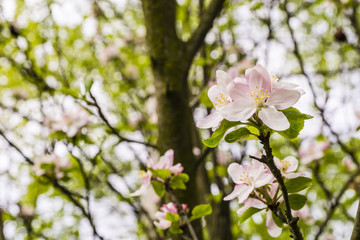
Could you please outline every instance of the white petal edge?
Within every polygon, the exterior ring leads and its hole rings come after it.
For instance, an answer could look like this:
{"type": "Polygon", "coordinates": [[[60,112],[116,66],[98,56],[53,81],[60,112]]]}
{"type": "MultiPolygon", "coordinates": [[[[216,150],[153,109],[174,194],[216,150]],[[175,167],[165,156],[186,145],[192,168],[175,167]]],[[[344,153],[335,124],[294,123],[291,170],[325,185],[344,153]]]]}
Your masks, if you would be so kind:
{"type": "Polygon", "coordinates": [[[277,131],[283,131],[289,128],[290,126],[290,124],[288,120],[285,115],[281,112],[277,111],[274,107],[268,107],[266,108],[262,108],[259,112],[259,117],[263,122],[266,125],[270,128],[277,131]]]}
{"type": "Polygon", "coordinates": [[[218,127],[221,121],[224,119],[218,111],[216,111],[197,121],[196,126],[199,128],[205,129],[210,128],[218,127]]]}

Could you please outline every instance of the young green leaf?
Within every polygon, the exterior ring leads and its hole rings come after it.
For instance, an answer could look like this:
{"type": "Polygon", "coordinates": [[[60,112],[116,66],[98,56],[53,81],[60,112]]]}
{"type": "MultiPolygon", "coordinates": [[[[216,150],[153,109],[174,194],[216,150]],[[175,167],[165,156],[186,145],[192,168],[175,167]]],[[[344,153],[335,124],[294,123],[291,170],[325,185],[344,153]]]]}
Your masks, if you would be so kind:
{"type": "Polygon", "coordinates": [[[185,190],[186,188],[186,187],[185,183],[189,181],[189,176],[187,174],[183,173],[179,174],[172,177],[171,176],[170,183],[170,187],[173,189],[180,189],[185,190]]]}
{"type": "Polygon", "coordinates": [[[297,137],[304,126],[304,122],[305,120],[313,118],[312,116],[305,114],[301,113],[298,109],[291,107],[290,108],[283,110],[282,111],[287,118],[290,124],[290,126],[287,130],[283,131],[278,131],[279,134],[289,139],[292,139],[297,137]]]}
{"type": "Polygon", "coordinates": [[[253,215],[258,212],[264,209],[260,209],[252,207],[248,209],[240,216],[238,224],[240,225],[241,224],[244,222],[253,215]]]}
{"type": "Polygon", "coordinates": [[[246,139],[251,133],[247,128],[243,127],[228,133],[225,137],[225,141],[229,143],[238,142],[238,141],[246,139]]]}
{"type": "Polygon", "coordinates": [[[157,181],[152,181],[152,185],[154,190],[157,195],[161,198],[164,196],[165,192],[165,187],[164,183],[157,181]]]}
{"type": "Polygon", "coordinates": [[[302,208],[303,206],[304,208],[305,202],[306,204],[307,198],[305,196],[297,194],[293,194],[288,196],[289,197],[289,201],[291,209],[296,210],[298,210],[302,208]]]}
{"type": "Polygon", "coordinates": [[[285,181],[285,185],[287,189],[288,193],[295,193],[300,191],[310,186],[312,179],[305,177],[299,177],[297,178],[289,179],[285,181]]]}
{"type": "Polygon", "coordinates": [[[240,124],[240,122],[231,122],[224,119],[221,123],[218,129],[215,130],[215,131],[210,138],[203,140],[203,143],[207,146],[211,148],[215,148],[218,144],[224,135],[226,131],[230,128],[240,124]]]}
{"type": "Polygon", "coordinates": [[[149,169],[155,178],[156,177],[157,177],[165,181],[171,174],[171,171],[168,169],[157,169],[149,168],[149,169]]]}
{"type": "Polygon", "coordinates": [[[169,231],[173,234],[180,234],[184,232],[180,229],[179,223],[175,222],[172,222],[171,227],[170,226],[169,231]]]}
{"type": "Polygon", "coordinates": [[[171,222],[178,222],[179,220],[179,216],[178,214],[170,213],[169,213],[170,212],[166,213],[165,219],[171,222]]]}
{"type": "Polygon", "coordinates": [[[192,211],[192,215],[190,219],[188,220],[192,221],[194,220],[210,214],[212,213],[212,208],[210,204],[201,204],[194,207],[194,209],[192,211]]]}

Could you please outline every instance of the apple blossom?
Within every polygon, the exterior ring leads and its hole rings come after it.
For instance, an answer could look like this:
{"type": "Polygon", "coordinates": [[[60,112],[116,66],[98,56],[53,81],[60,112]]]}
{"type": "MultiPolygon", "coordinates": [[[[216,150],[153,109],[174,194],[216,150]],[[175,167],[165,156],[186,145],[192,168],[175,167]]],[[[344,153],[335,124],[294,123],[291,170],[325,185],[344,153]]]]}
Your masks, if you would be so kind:
{"type": "MultiPolygon", "coordinates": [[[[173,165],[174,155],[174,151],[171,149],[167,150],[164,155],[160,157],[159,161],[156,163],[152,162],[154,161],[149,157],[147,159],[147,168],[158,169],[169,169],[172,174],[177,175],[183,172],[183,166],[179,163],[175,165],[173,165]]],[[[142,170],[141,172],[140,170],[140,176],[142,183],[141,187],[136,191],[133,193],[129,195],[131,196],[138,196],[143,195],[151,184],[151,180],[152,174],[150,170],[146,171],[146,172],[142,170]]]]}
{"type": "Polygon", "coordinates": [[[274,162],[278,169],[280,169],[280,170],[284,177],[289,179],[294,178],[301,176],[303,176],[303,174],[299,173],[294,173],[298,167],[298,161],[295,157],[291,156],[289,156],[282,160],[277,159],[279,158],[274,157],[274,162]]]}
{"type": "Polygon", "coordinates": [[[221,122],[224,118],[220,113],[220,110],[225,106],[232,101],[227,91],[227,85],[233,81],[229,74],[221,70],[217,70],[216,73],[217,84],[209,88],[208,93],[209,98],[215,107],[215,111],[210,114],[204,118],[199,120],[196,124],[198,128],[214,128],[218,127],[221,122]]]}
{"type": "Polygon", "coordinates": [[[43,164],[50,164],[54,166],[53,170],[57,178],[62,178],[63,174],[62,170],[68,168],[71,164],[69,160],[65,158],[60,157],[54,153],[50,154],[47,154],[40,157],[35,161],[34,170],[36,175],[39,176],[43,175],[47,172],[42,167],[43,164]]]}
{"type": "Polygon", "coordinates": [[[329,148],[329,143],[327,142],[307,141],[309,142],[302,143],[299,150],[298,151],[299,158],[301,159],[301,163],[306,164],[308,164],[315,160],[321,159],[323,157],[324,153],[325,150],[329,148]]]}
{"type": "Polygon", "coordinates": [[[233,101],[223,106],[219,111],[220,115],[224,118],[230,121],[247,121],[255,112],[263,122],[268,127],[277,131],[284,131],[290,127],[290,123],[284,114],[277,110],[283,110],[288,108],[295,104],[303,93],[295,84],[282,82],[276,82],[277,78],[273,77],[273,82],[270,77],[270,76],[266,70],[262,65],[258,64],[245,72],[246,81],[237,79],[227,85],[227,91],[230,97],[233,101]]]}
{"type": "Polygon", "coordinates": [[[253,160],[250,165],[241,165],[237,163],[232,163],[228,168],[228,172],[232,179],[236,184],[236,185],[232,193],[225,197],[224,200],[231,200],[237,197],[240,204],[249,197],[249,196],[255,189],[271,183],[274,178],[267,167],[263,163],[253,160]]]}
{"type": "MultiPolygon", "coordinates": [[[[157,217],[157,221],[154,221],[154,223],[158,228],[162,229],[166,229],[170,227],[171,225],[171,221],[166,220],[166,217],[167,213],[178,214],[178,210],[175,204],[171,202],[170,202],[166,204],[163,204],[159,212],[158,210],[155,214],[156,219],[157,217]]],[[[187,209],[187,205],[186,204],[182,204],[181,206],[184,211],[187,209]]]]}

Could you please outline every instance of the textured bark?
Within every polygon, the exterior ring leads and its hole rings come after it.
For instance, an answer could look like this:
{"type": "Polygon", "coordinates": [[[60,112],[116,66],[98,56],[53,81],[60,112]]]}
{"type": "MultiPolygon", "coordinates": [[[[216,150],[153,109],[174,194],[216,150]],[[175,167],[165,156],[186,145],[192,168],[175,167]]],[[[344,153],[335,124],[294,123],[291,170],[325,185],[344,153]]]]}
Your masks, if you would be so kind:
{"type": "Polygon", "coordinates": [[[360,201],[359,204],[358,208],[355,222],[353,231],[352,233],[351,240],[356,240],[360,239],[360,201]]]}
{"type": "MultiPolygon", "coordinates": [[[[142,4],[147,32],[147,40],[148,50],[151,61],[156,90],[158,122],[159,131],[158,146],[162,153],[168,149],[174,149],[175,157],[174,162],[181,162],[184,167],[184,171],[189,174],[191,180],[188,184],[186,191],[177,191],[176,195],[180,202],[187,203],[192,207],[204,201],[204,192],[209,192],[209,187],[204,180],[206,172],[201,167],[194,172],[196,159],[193,153],[193,147],[197,145],[197,133],[189,103],[188,72],[195,54],[202,43],[207,32],[211,27],[214,19],[221,9],[222,4],[225,0],[215,0],[210,4],[209,11],[207,15],[194,33],[197,38],[192,38],[191,42],[187,43],[182,42],[177,36],[175,24],[176,14],[176,0],[142,0],[142,4]],[[220,9],[214,9],[217,5],[220,9]],[[201,172],[200,177],[197,173],[201,172]]],[[[202,240],[202,233],[200,221],[194,222],[194,227],[198,238],[202,240]]]]}

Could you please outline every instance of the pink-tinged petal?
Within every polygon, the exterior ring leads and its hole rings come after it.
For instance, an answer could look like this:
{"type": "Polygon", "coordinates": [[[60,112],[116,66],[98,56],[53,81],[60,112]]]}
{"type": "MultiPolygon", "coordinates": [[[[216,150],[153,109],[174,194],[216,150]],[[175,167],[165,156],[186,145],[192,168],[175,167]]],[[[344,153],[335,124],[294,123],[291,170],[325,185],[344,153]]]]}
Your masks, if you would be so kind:
{"type": "Polygon", "coordinates": [[[243,192],[242,192],[238,195],[238,199],[239,203],[243,203],[249,196],[254,190],[254,186],[250,185],[251,186],[247,185],[247,188],[244,188],[243,192]]]}
{"type": "Polygon", "coordinates": [[[232,78],[231,75],[221,70],[217,70],[216,73],[216,77],[217,83],[221,90],[225,92],[226,92],[226,88],[228,84],[232,82],[232,78]]]}
{"type": "Polygon", "coordinates": [[[271,80],[269,75],[265,68],[262,65],[258,64],[254,67],[249,69],[245,72],[246,79],[248,82],[250,91],[252,91],[256,89],[260,90],[261,89],[268,90],[268,92],[271,92],[271,80]]]}
{"type": "Polygon", "coordinates": [[[244,184],[238,184],[240,185],[235,185],[234,189],[230,194],[225,197],[224,198],[225,201],[228,201],[233,199],[237,197],[245,192],[250,188],[251,188],[251,186],[244,184]]]}
{"type": "Polygon", "coordinates": [[[141,187],[139,189],[129,195],[132,197],[144,195],[147,191],[148,189],[148,185],[141,185],[141,187]]]}
{"type": "Polygon", "coordinates": [[[296,171],[297,167],[298,169],[298,161],[295,157],[291,156],[286,157],[283,161],[287,161],[289,164],[290,165],[287,170],[287,174],[288,172],[292,172],[296,171]]]}
{"type": "Polygon", "coordinates": [[[148,168],[154,168],[155,164],[154,163],[150,157],[147,157],[146,161],[147,167],[148,168]]]}
{"type": "Polygon", "coordinates": [[[272,216],[272,212],[270,211],[267,212],[266,222],[266,226],[268,230],[269,235],[274,238],[275,238],[279,237],[282,231],[282,228],[278,227],[275,222],[272,216]]]}
{"type": "Polygon", "coordinates": [[[274,198],[276,193],[278,190],[279,184],[276,182],[274,182],[270,185],[269,190],[269,194],[271,198],[274,198]]]}
{"type": "Polygon", "coordinates": [[[183,167],[180,163],[179,163],[175,165],[169,168],[169,169],[171,172],[172,173],[176,175],[181,173],[182,172],[184,168],[183,167]]]}
{"type": "Polygon", "coordinates": [[[288,179],[291,179],[303,176],[305,176],[305,174],[301,173],[287,173],[283,175],[285,176],[284,177],[288,179]]]}
{"type": "Polygon", "coordinates": [[[218,99],[221,94],[225,94],[223,92],[218,85],[214,85],[210,87],[208,91],[208,96],[211,101],[215,107],[216,103],[217,104],[218,99]]]}
{"type": "Polygon", "coordinates": [[[299,99],[301,97],[301,93],[300,92],[296,90],[277,89],[272,91],[270,96],[268,100],[264,103],[268,106],[275,106],[278,110],[282,110],[290,107],[296,103],[299,99]]]}
{"type": "Polygon", "coordinates": [[[197,120],[196,126],[199,128],[205,129],[210,128],[218,127],[221,121],[224,119],[221,114],[217,111],[214,112],[203,118],[198,121],[197,120]]]}
{"type": "Polygon", "coordinates": [[[277,168],[280,169],[282,168],[282,164],[280,160],[276,157],[274,157],[274,162],[277,168]]]}
{"type": "Polygon", "coordinates": [[[245,121],[249,119],[256,111],[256,107],[254,106],[253,102],[248,101],[244,100],[246,101],[238,101],[230,103],[225,106],[219,110],[221,115],[226,119],[230,121],[245,121]]]}
{"type": "Polygon", "coordinates": [[[246,173],[249,169],[249,166],[245,165],[241,165],[237,163],[231,163],[228,168],[228,172],[234,183],[239,184],[245,183],[241,180],[241,176],[242,177],[245,171],[246,173]]]}
{"type": "Polygon", "coordinates": [[[302,96],[303,94],[304,96],[305,92],[301,87],[300,89],[299,85],[293,83],[281,81],[277,82],[273,82],[272,85],[272,91],[274,91],[276,89],[280,89],[295,90],[299,91],[302,96]]]}
{"type": "Polygon", "coordinates": [[[231,82],[227,87],[227,91],[230,97],[235,101],[243,101],[244,99],[244,98],[249,100],[247,101],[251,101],[251,97],[247,94],[249,94],[249,89],[248,85],[240,82],[231,82]]]}
{"type": "Polygon", "coordinates": [[[258,188],[268,184],[272,183],[274,179],[274,176],[270,173],[263,173],[260,177],[255,180],[254,185],[255,188],[258,188]]]}
{"type": "Polygon", "coordinates": [[[266,108],[262,108],[259,112],[259,117],[263,122],[266,125],[270,128],[277,131],[283,131],[289,128],[290,126],[290,124],[288,120],[285,115],[281,112],[277,111],[274,107],[268,107],[266,108]]]}
{"type": "Polygon", "coordinates": [[[252,198],[248,198],[243,202],[244,204],[237,212],[237,213],[240,217],[245,211],[251,207],[260,208],[258,209],[264,208],[267,206],[264,203],[257,199],[252,198]]]}

